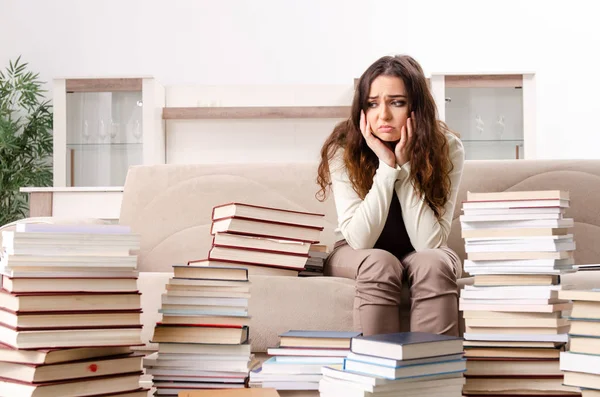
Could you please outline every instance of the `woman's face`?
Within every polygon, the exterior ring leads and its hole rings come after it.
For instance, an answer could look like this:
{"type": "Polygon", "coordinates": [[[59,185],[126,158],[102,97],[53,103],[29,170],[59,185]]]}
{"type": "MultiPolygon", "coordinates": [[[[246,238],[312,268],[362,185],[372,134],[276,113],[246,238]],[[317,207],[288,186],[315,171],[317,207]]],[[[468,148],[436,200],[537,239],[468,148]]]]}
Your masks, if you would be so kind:
{"type": "Polygon", "coordinates": [[[408,98],[405,89],[404,82],[399,78],[394,76],[380,75],[372,82],[369,93],[366,115],[367,120],[374,135],[386,142],[400,141],[402,127],[406,125],[406,121],[409,116],[408,98]]]}

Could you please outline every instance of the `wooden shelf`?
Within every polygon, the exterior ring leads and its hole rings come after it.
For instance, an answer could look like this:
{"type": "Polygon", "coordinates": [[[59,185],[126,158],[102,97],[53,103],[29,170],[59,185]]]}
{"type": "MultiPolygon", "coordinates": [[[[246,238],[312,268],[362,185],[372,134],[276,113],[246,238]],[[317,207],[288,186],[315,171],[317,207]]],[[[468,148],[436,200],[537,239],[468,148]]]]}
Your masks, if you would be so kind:
{"type": "Polygon", "coordinates": [[[493,88],[504,87],[515,88],[523,86],[523,75],[445,75],[445,88],[493,88]]]}
{"type": "Polygon", "coordinates": [[[82,78],[84,79],[66,79],[65,85],[67,93],[78,92],[106,92],[129,91],[142,91],[142,78],[92,78],[88,79],[82,78]]]}
{"type": "Polygon", "coordinates": [[[163,107],[163,119],[167,120],[202,119],[274,119],[297,118],[347,118],[350,114],[350,106],[316,106],[294,107],[288,107],[163,107]]]}

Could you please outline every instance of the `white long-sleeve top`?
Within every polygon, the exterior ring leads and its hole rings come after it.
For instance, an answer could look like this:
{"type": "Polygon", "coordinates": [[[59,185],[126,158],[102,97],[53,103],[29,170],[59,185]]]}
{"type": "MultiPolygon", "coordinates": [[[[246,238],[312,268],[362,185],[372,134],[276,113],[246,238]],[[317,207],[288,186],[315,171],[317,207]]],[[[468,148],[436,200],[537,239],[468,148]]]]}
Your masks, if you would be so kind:
{"type": "Polygon", "coordinates": [[[353,188],[343,161],[343,149],[338,149],[329,164],[332,186],[332,190],[338,217],[338,227],[336,231],[336,241],[343,239],[354,249],[362,249],[373,248],[381,233],[386,222],[394,191],[395,191],[402,207],[402,214],[406,229],[412,245],[416,251],[443,246],[447,241],[464,165],[464,148],[459,138],[447,131],[446,136],[448,140],[450,157],[454,167],[450,174],[451,186],[450,196],[445,206],[445,213],[439,220],[424,199],[420,197],[410,181],[410,163],[392,168],[381,160],[374,176],[372,187],[363,200],[353,188]]]}

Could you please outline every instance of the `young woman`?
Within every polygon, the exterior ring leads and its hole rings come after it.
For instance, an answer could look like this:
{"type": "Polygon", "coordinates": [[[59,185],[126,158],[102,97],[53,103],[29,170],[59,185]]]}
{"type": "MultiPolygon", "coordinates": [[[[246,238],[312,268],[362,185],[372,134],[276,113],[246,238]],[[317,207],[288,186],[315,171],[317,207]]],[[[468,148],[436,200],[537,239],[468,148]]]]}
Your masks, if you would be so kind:
{"type": "Polygon", "coordinates": [[[410,56],[382,57],[369,67],[361,77],[352,103],[350,119],[337,125],[322,147],[317,180],[321,188],[318,198],[324,201],[328,187],[332,190],[338,216],[335,248],[328,258],[325,269],[327,275],[356,279],[356,293],[354,305],[354,322],[356,330],[366,335],[400,332],[399,304],[402,282],[407,280],[411,295],[411,330],[458,336],[458,289],[456,280],[460,275],[461,264],[456,254],[446,246],[464,162],[464,150],[460,140],[436,115],[436,107],[421,66],[410,56]]]}

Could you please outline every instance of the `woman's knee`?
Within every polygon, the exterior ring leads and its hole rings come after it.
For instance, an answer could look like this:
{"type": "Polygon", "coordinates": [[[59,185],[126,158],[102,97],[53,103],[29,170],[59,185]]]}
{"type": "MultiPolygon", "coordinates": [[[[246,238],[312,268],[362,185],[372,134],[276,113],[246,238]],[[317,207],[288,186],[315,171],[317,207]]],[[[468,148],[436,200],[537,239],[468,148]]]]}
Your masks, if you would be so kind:
{"type": "Polygon", "coordinates": [[[379,249],[371,249],[369,254],[364,258],[358,267],[356,278],[357,282],[369,282],[378,281],[383,282],[388,281],[392,281],[396,283],[401,284],[403,268],[401,262],[394,255],[387,251],[379,249]]]}
{"type": "Polygon", "coordinates": [[[404,262],[408,272],[408,275],[411,280],[432,279],[438,279],[456,282],[457,276],[454,262],[447,252],[442,249],[428,249],[411,254],[404,262]]]}

